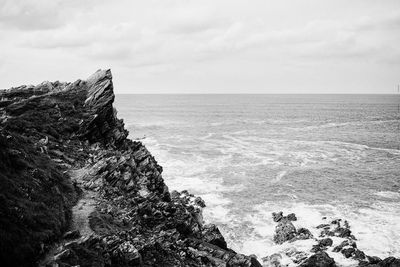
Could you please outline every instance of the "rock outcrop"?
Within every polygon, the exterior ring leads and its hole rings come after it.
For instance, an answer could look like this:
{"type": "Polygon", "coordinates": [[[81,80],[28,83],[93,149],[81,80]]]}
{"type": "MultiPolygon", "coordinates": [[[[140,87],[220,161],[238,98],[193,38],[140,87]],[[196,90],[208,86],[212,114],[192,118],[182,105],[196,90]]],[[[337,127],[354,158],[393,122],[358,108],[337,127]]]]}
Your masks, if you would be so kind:
{"type": "Polygon", "coordinates": [[[130,140],[122,120],[118,119],[113,105],[114,97],[111,70],[99,70],[85,81],[79,80],[73,83],[46,82],[36,86],[24,86],[0,91],[0,234],[0,261],[3,266],[213,266],[261,266],[256,258],[239,254],[228,248],[223,236],[215,225],[205,225],[202,216],[202,209],[205,205],[204,201],[186,192],[169,192],[162,177],[162,168],[142,143],[130,140]]]}
{"type": "MultiPolygon", "coordinates": [[[[272,217],[273,221],[278,223],[275,230],[274,240],[276,244],[293,243],[292,247],[284,247],[281,253],[275,253],[262,259],[264,266],[272,266],[276,267],[289,266],[299,266],[306,267],[311,266],[328,267],[343,266],[335,262],[334,258],[340,258],[351,262],[344,266],[360,266],[383,267],[400,267],[400,259],[389,257],[383,260],[375,256],[369,256],[357,248],[356,238],[351,232],[349,223],[345,220],[340,219],[336,219],[328,223],[321,224],[312,229],[319,232],[316,238],[312,235],[310,230],[303,228],[296,229],[295,225],[291,222],[297,221],[297,217],[292,213],[286,216],[281,212],[273,212],[272,217]],[[308,240],[309,248],[305,250],[304,242],[300,247],[304,249],[300,251],[296,249],[296,242],[308,240]],[[282,264],[284,256],[286,259],[286,264],[282,264]]],[[[324,216],[323,220],[328,219],[324,216]]]]}

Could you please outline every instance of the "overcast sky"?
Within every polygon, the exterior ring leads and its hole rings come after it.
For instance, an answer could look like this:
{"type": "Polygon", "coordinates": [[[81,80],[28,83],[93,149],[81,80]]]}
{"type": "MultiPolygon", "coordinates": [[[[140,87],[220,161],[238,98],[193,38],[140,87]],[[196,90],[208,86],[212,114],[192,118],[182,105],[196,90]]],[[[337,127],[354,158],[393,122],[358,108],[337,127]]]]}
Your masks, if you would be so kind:
{"type": "Polygon", "coordinates": [[[124,0],[117,1],[89,0],[0,0],[0,89],[23,84],[37,84],[44,80],[74,81],[79,78],[85,78],[100,68],[112,68],[116,93],[396,93],[396,86],[400,81],[400,0],[198,0],[144,0],[140,1],[124,0]]]}

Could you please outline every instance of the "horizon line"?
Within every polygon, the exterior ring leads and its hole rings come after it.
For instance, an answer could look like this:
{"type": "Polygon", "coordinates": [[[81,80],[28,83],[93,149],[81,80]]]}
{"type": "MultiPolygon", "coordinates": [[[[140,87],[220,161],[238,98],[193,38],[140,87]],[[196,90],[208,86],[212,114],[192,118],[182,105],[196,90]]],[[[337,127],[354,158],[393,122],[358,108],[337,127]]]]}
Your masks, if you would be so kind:
{"type": "Polygon", "coordinates": [[[399,95],[399,93],[123,93],[113,92],[117,95],[399,95]]]}

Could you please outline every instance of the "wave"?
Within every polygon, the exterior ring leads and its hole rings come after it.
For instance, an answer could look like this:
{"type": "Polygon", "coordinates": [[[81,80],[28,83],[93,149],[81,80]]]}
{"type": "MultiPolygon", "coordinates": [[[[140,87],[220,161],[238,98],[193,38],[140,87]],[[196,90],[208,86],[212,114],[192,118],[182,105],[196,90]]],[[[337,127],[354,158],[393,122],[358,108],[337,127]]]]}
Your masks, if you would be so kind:
{"type": "MultiPolygon", "coordinates": [[[[315,205],[303,203],[288,202],[280,203],[269,201],[267,202],[254,206],[254,210],[245,215],[239,215],[231,220],[232,228],[222,225],[223,233],[226,234],[228,244],[235,250],[247,254],[255,254],[259,258],[276,253],[280,253],[291,247],[295,247],[298,250],[309,251],[315,241],[313,240],[297,241],[293,243],[285,243],[282,245],[277,245],[272,242],[275,226],[271,217],[272,212],[282,211],[286,214],[294,212],[299,220],[293,222],[296,228],[304,227],[310,230],[316,236],[320,235],[315,226],[326,223],[338,218],[342,218],[349,221],[353,234],[358,238],[357,245],[362,250],[368,255],[375,255],[384,258],[390,256],[400,257],[400,225],[397,223],[400,219],[400,215],[396,206],[381,202],[377,202],[369,208],[355,208],[348,205],[315,205]],[[244,235],[238,235],[237,232],[241,233],[246,226],[253,230],[244,235]],[[236,231],[236,233],[231,233],[231,231],[236,231]]],[[[341,266],[352,266],[355,262],[345,259],[341,254],[328,252],[341,266]]],[[[334,244],[332,248],[344,241],[339,238],[333,237],[334,244]]]]}
{"type": "Polygon", "coordinates": [[[397,200],[400,200],[400,192],[386,191],[378,191],[380,192],[375,192],[374,195],[375,195],[382,198],[397,200]]]}
{"type": "Polygon", "coordinates": [[[281,181],[282,178],[286,175],[288,171],[286,170],[282,171],[278,172],[278,173],[275,178],[276,179],[274,179],[270,182],[276,183],[280,181],[281,181]]]}
{"type": "Polygon", "coordinates": [[[370,124],[378,124],[391,123],[398,122],[398,119],[391,119],[389,120],[376,120],[360,121],[340,122],[331,122],[323,124],[307,126],[292,127],[288,127],[291,129],[298,130],[303,130],[305,131],[322,129],[331,128],[336,128],[348,126],[364,126],[370,124]]]}

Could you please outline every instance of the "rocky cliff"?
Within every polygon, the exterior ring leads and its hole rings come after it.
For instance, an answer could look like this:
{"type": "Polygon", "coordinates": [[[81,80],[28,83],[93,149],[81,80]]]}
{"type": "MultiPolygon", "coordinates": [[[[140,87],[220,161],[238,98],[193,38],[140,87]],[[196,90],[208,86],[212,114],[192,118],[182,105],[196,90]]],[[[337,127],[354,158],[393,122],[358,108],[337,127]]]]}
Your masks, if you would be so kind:
{"type": "MultiPolygon", "coordinates": [[[[186,192],[170,192],[162,177],[162,168],[142,144],[127,138],[128,133],[113,107],[114,97],[111,70],[99,70],[85,81],[79,80],[73,83],[45,82],[36,86],[22,86],[0,91],[0,266],[214,266],[262,266],[255,257],[239,254],[229,248],[218,228],[211,224],[205,224],[202,218],[203,200],[186,192]]],[[[296,228],[292,222],[297,220],[294,213],[284,216],[282,212],[273,213],[273,220],[277,223],[274,240],[278,244],[295,244],[299,241],[310,241],[311,249],[298,250],[293,246],[263,258],[263,266],[340,266],[336,259],[342,258],[357,266],[400,267],[400,259],[389,257],[383,260],[366,254],[358,248],[347,221],[333,220],[319,226],[313,235],[309,229],[296,228]]]]}
{"type": "Polygon", "coordinates": [[[241,255],[229,249],[217,226],[204,224],[202,217],[203,200],[186,192],[169,192],[162,177],[162,168],[142,144],[128,139],[128,133],[113,106],[114,97],[111,70],[99,70],[85,81],[81,80],[71,83],[45,82],[36,86],[23,86],[0,91],[0,261],[3,266],[208,266],[261,266],[255,257],[241,255]]]}

